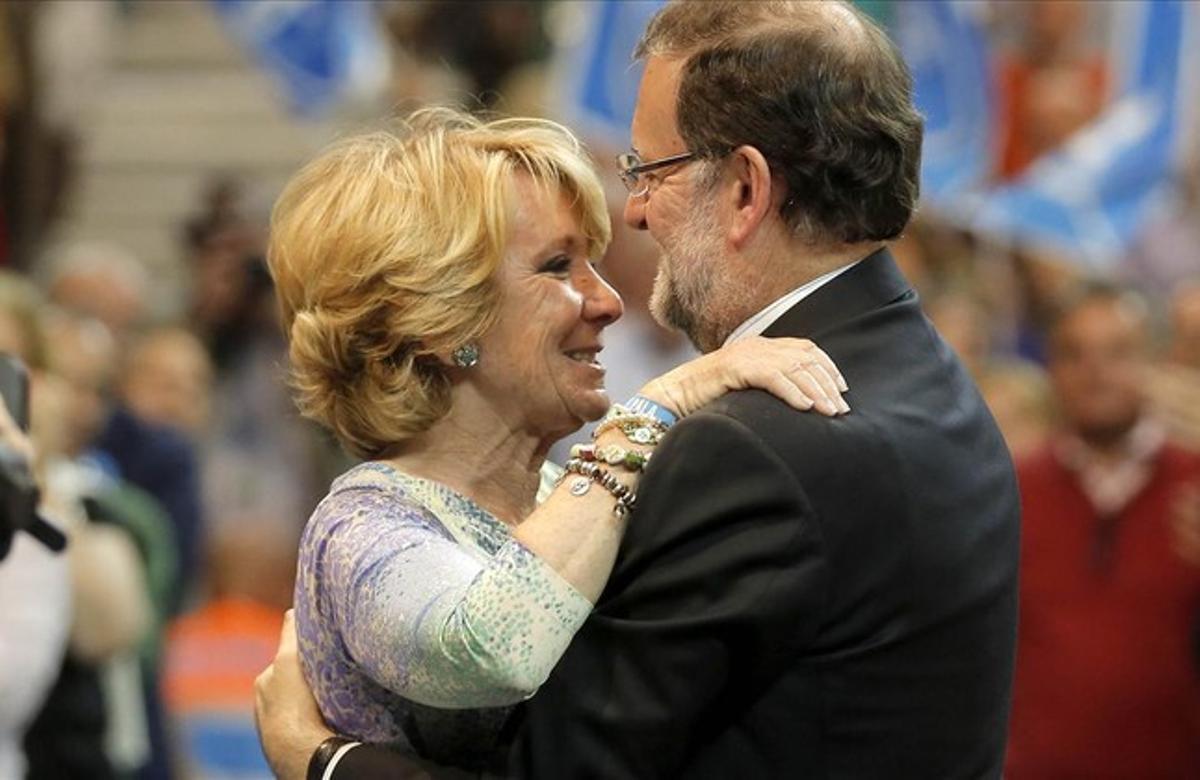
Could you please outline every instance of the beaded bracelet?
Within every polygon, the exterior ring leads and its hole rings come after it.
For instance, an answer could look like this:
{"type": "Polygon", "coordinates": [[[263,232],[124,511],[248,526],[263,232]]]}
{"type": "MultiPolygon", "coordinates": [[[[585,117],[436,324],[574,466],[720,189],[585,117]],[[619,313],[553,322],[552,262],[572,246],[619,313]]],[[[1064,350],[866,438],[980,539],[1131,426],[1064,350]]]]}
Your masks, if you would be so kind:
{"type": "Polygon", "coordinates": [[[581,496],[587,493],[591,483],[599,484],[617,500],[613,511],[620,519],[626,516],[636,507],[637,497],[633,490],[619,481],[609,472],[594,462],[587,462],[577,458],[571,458],[564,465],[564,472],[559,480],[560,484],[568,472],[580,475],[580,479],[575,480],[569,488],[572,495],[581,496]]]}
{"type": "Polygon", "coordinates": [[[602,419],[601,423],[620,418],[637,418],[665,432],[674,422],[673,415],[668,419],[670,413],[655,404],[653,409],[646,408],[646,404],[654,404],[647,400],[638,404],[636,409],[617,403],[612,404],[602,419]]]}
{"type": "Polygon", "coordinates": [[[667,429],[665,425],[656,419],[646,415],[639,415],[629,414],[603,419],[591,435],[594,440],[606,432],[615,428],[621,431],[628,440],[636,444],[649,445],[657,445],[661,440],[667,429]]]}
{"type": "Polygon", "coordinates": [[[598,448],[596,445],[576,444],[571,447],[570,456],[585,461],[597,461],[605,463],[611,466],[622,466],[632,472],[642,472],[650,461],[652,453],[635,450],[630,450],[614,445],[610,445],[598,448]]]}

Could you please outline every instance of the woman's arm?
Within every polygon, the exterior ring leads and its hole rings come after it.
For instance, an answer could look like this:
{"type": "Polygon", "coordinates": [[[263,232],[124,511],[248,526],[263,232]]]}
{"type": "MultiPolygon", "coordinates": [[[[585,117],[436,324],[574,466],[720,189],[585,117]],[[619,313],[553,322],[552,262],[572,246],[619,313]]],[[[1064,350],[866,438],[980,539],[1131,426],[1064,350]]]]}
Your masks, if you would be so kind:
{"type": "MultiPolygon", "coordinates": [[[[773,339],[754,337],[690,361],[647,383],[639,394],[681,419],[729,391],[754,388],[768,391],[799,410],[815,410],[830,417],[850,410],[840,394],[849,389],[833,361],[809,340],[789,338],[773,339]]],[[[519,527],[514,535],[592,603],[598,598],[610,574],[627,519],[614,514],[616,499],[599,485],[593,485],[582,495],[572,495],[571,488],[578,481],[569,477],[519,527]]],[[[612,429],[595,440],[598,448],[613,446],[649,454],[654,447],[629,441],[621,432],[612,429]]],[[[606,467],[607,471],[636,493],[639,474],[620,467],[606,467]]]]}
{"type": "MultiPolygon", "coordinates": [[[[323,502],[306,531],[301,547],[301,578],[298,584],[298,622],[306,658],[320,671],[322,650],[314,631],[312,610],[324,604],[351,659],[372,681],[417,703],[443,708],[504,706],[527,698],[540,686],[592,606],[544,561],[512,539],[490,556],[481,555],[449,537],[435,519],[437,496],[408,495],[385,483],[374,488],[341,488],[323,502]]],[[[323,704],[334,708],[340,700],[326,694],[321,680],[313,679],[323,704]]],[[[341,724],[340,713],[326,709],[326,715],[341,724]]]]}
{"type": "Polygon", "coordinates": [[[322,720],[315,698],[304,677],[299,658],[293,612],[289,609],[285,616],[278,649],[274,660],[255,680],[255,720],[261,745],[273,773],[280,780],[304,780],[308,777],[362,780],[449,780],[463,776],[457,770],[441,768],[376,745],[363,745],[344,740],[317,750],[336,736],[322,720]]]}
{"type": "MultiPolygon", "coordinates": [[[[377,502],[360,491],[345,491],[327,500],[305,537],[303,569],[336,590],[331,602],[339,633],[354,660],[374,681],[411,700],[434,707],[485,707],[512,704],[532,695],[546,678],[589,613],[610,572],[627,520],[610,488],[578,475],[571,475],[516,529],[515,538],[489,559],[481,560],[433,527],[419,502],[377,502]]],[[[806,341],[755,339],[691,362],[648,384],[644,395],[681,417],[732,389],[761,386],[802,409],[819,405],[827,415],[840,411],[836,370],[822,352],[806,341]]],[[[621,430],[610,429],[596,441],[645,455],[654,445],[632,441],[621,430]]],[[[636,491],[639,471],[617,465],[599,464],[626,488],[636,491]]]]}

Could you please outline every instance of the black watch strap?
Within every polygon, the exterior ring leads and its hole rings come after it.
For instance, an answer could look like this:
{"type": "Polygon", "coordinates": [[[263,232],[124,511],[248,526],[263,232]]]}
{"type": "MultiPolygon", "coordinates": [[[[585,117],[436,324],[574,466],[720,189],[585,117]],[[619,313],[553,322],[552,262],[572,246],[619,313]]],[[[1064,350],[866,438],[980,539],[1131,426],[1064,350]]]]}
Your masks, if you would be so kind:
{"type": "Polygon", "coordinates": [[[307,766],[306,780],[322,780],[330,763],[343,747],[360,744],[353,740],[337,736],[333,736],[324,740],[313,753],[307,766]]]}

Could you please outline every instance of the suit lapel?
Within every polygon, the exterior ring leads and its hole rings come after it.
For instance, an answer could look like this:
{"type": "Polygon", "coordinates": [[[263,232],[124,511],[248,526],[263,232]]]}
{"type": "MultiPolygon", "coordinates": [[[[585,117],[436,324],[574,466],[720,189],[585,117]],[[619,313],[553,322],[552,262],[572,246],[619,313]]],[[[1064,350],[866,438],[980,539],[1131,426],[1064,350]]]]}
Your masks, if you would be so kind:
{"type": "Polygon", "coordinates": [[[787,311],[764,331],[763,335],[769,337],[793,336],[811,339],[842,323],[892,302],[906,295],[915,295],[886,248],[882,248],[820,288],[787,311]]]}

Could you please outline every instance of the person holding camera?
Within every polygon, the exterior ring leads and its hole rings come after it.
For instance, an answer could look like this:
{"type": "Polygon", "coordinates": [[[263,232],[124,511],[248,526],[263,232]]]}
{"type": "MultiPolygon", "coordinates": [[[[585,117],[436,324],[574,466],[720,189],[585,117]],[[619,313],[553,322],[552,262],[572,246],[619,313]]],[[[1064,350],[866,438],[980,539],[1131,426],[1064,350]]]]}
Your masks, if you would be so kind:
{"type": "MultiPolygon", "coordinates": [[[[66,559],[56,555],[25,534],[16,534],[18,520],[6,505],[0,518],[0,549],[4,553],[0,563],[0,602],[5,606],[0,612],[0,777],[24,777],[25,762],[21,741],[28,726],[38,711],[55,679],[68,638],[70,607],[69,575],[66,559]]],[[[34,460],[32,440],[17,425],[5,404],[0,404],[0,459],[4,461],[5,485],[8,489],[7,474],[23,468],[27,473],[34,460]]]]}
{"type": "Polygon", "coordinates": [[[61,338],[61,330],[51,330],[44,300],[29,281],[12,272],[0,272],[0,382],[5,400],[0,426],[1,502],[0,513],[0,665],[0,777],[55,778],[116,776],[106,745],[113,725],[100,671],[110,661],[135,650],[150,624],[144,570],[133,541],[125,530],[109,523],[90,522],[83,497],[98,488],[72,443],[85,439],[76,418],[80,390],[56,368],[71,354],[78,362],[80,354],[61,338]],[[43,546],[60,549],[70,537],[69,553],[53,557],[43,546]]]}

